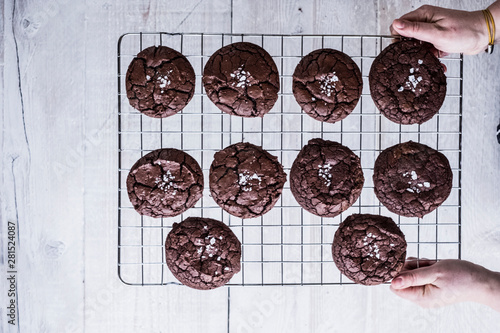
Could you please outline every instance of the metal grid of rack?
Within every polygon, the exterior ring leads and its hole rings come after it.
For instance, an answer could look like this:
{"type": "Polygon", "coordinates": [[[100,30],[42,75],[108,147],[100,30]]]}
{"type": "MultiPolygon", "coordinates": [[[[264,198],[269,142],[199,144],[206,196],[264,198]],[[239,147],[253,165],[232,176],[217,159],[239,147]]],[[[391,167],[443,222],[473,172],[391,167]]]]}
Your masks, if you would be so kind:
{"type": "Polygon", "coordinates": [[[283,35],[130,33],[121,36],[118,42],[118,243],[118,274],[123,282],[132,285],[155,285],[178,284],[165,263],[164,242],[173,222],[178,222],[189,216],[200,216],[218,219],[229,225],[242,243],[242,269],[227,285],[335,285],[353,283],[339,273],[332,259],[331,245],[337,226],[349,215],[355,213],[379,214],[392,217],[404,232],[408,243],[408,256],[440,259],[461,257],[461,163],[463,58],[459,56],[440,59],[447,67],[447,95],[439,113],[423,125],[398,125],[381,116],[369,94],[368,74],[373,60],[391,41],[390,37],[365,35],[283,35]],[[236,142],[247,141],[261,146],[279,159],[288,175],[295,157],[308,140],[317,137],[340,142],[360,156],[365,178],[365,185],[357,202],[345,212],[334,218],[321,218],[304,211],[293,198],[287,182],[281,197],[273,209],[262,217],[244,220],[227,214],[211,199],[207,183],[202,198],[195,207],[177,217],[157,219],[141,216],[131,207],[126,188],[126,178],[130,168],[142,155],[159,148],[175,148],[183,150],[195,158],[201,166],[206,180],[214,152],[236,142]],[[420,142],[439,150],[449,159],[454,177],[451,195],[439,208],[422,218],[405,218],[392,213],[379,203],[374,193],[372,177],[375,159],[384,148],[410,140],[420,142]],[[281,82],[279,98],[272,110],[262,118],[241,118],[222,113],[205,95],[201,79],[205,63],[212,54],[222,46],[239,41],[251,42],[261,46],[269,52],[278,66],[281,82]],[[318,122],[303,112],[292,94],[292,75],[295,67],[303,56],[318,48],[333,48],[348,54],[360,67],[363,79],[363,93],[354,111],[342,121],[334,124],[318,122]],[[131,107],[127,99],[124,79],[128,65],[139,51],[153,45],[165,45],[177,50],[188,58],[196,72],[195,96],[181,113],[163,119],[149,118],[131,107]]]}

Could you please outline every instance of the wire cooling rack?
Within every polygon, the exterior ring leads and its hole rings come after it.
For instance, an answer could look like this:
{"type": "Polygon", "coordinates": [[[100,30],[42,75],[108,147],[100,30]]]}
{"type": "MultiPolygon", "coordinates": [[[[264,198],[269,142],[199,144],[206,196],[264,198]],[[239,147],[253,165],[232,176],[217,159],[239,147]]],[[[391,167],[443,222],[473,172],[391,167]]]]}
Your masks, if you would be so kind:
{"type": "Polygon", "coordinates": [[[228,285],[335,285],[352,283],[339,272],[332,260],[331,249],[334,234],[339,224],[349,215],[355,213],[379,214],[392,217],[405,234],[408,245],[408,256],[440,259],[461,257],[461,150],[463,58],[459,56],[440,59],[447,67],[447,94],[440,113],[422,125],[398,125],[381,116],[369,93],[368,74],[373,60],[391,41],[390,37],[363,35],[285,35],[130,33],[121,36],[118,42],[118,182],[118,274],[123,282],[132,285],[154,285],[179,284],[170,272],[165,262],[164,243],[173,222],[179,222],[190,216],[200,216],[218,219],[229,225],[242,243],[242,265],[240,273],[234,276],[228,285]],[[366,183],[360,197],[352,207],[335,218],[321,218],[304,211],[293,198],[287,181],[281,197],[273,209],[262,217],[244,220],[227,214],[211,199],[207,181],[202,199],[194,207],[178,217],[157,219],[141,216],[134,210],[128,198],[126,187],[126,179],[131,166],[143,155],[158,148],[175,148],[183,150],[195,158],[201,166],[206,180],[214,153],[233,143],[247,141],[261,146],[279,159],[287,173],[300,149],[311,139],[319,137],[339,142],[347,146],[360,157],[366,183]],[[448,199],[437,209],[423,218],[405,218],[392,213],[379,203],[374,193],[372,177],[375,159],[384,148],[409,140],[420,142],[439,150],[449,159],[454,175],[452,191],[448,199]],[[242,41],[258,44],[269,52],[278,66],[281,83],[279,98],[272,110],[262,118],[241,118],[222,113],[205,95],[201,79],[204,66],[210,56],[222,46],[242,41]],[[333,124],[319,122],[302,112],[292,93],[292,74],[300,59],[311,51],[322,48],[332,48],[342,51],[351,57],[361,69],[363,80],[363,93],[357,106],[349,116],[340,122],[333,124]],[[194,97],[181,113],[163,119],[155,119],[143,115],[128,104],[125,87],[125,76],[129,63],[141,50],[153,45],[166,45],[184,54],[195,69],[196,85],[194,97]]]}

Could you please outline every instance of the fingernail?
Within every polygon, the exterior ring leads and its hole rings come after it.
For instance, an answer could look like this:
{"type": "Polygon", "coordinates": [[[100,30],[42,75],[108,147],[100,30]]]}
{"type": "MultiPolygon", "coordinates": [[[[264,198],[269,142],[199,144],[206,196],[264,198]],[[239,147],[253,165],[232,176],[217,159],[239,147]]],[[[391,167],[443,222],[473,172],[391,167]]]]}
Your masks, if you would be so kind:
{"type": "Polygon", "coordinates": [[[397,29],[403,29],[405,28],[405,24],[404,21],[399,20],[395,20],[393,24],[397,29]]]}
{"type": "Polygon", "coordinates": [[[402,278],[400,277],[396,277],[398,278],[393,279],[391,284],[392,284],[393,287],[398,288],[403,288],[404,286],[404,282],[402,278]]]}

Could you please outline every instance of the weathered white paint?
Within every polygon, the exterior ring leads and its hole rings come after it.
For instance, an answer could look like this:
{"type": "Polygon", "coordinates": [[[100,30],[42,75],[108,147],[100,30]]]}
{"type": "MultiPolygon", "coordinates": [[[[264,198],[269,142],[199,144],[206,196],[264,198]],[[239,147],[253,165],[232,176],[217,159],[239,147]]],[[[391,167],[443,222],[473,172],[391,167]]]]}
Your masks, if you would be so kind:
{"type": "MultiPolygon", "coordinates": [[[[2,97],[1,176],[1,245],[4,254],[6,221],[17,221],[19,226],[18,277],[21,332],[225,332],[227,328],[227,287],[205,293],[181,287],[130,287],[119,282],[116,271],[116,186],[117,145],[116,138],[116,41],[122,33],[134,31],[206,32],[288,33],[386,34],[391,20],[421,5],[423,1],[247,1],[243,0],[125,1],[12,0],[3,2],[0,36],[0,93],[2,97]]],[[[423,310],[392,295],[387,287],[333,286],[335,287],[231,288],[230,332],[373,332],[398,331],[430,332],[469,331],[493,332],[499,330],[498,314],[484,307],[472,304],[463,304],[438,310],[423,310]]],[[[464,79],[462,230],[463,257],[500,271],[500,235],[497,220],[500,203],[500,150],[495,138],[500,100],[498,78],[500,70],[498,54],[466,57],[464,79]]],[[[0,276],[0,321],[3,333],[18,331],[5,321],[6,283],[0,276]]],[[[478,9],[488,6],[488,1],[449,1],[432,1],[438,5],[467,9],[478,9]]]]}

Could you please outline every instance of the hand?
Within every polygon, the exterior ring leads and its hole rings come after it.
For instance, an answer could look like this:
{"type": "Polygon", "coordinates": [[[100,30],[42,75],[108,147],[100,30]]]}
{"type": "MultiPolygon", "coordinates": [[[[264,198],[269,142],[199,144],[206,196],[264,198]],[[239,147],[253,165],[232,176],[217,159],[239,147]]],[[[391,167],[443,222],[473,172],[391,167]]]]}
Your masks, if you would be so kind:
{"type": "MultiPolygon", "coordinates": [[[[415,38],[430,43],[443,54],[453,53],[476,54],[482,52],[487,48],[488,42],[488,32],[486,22],[483,13],[479,11],[470,12],[443,8],[434,6],[424,5],[416,10],[402,16],[401,18],[394,20],[390,28],[392,35],[398,35],[415,38]]],[[[495,11],[491,8],[492,13],[495,11]]]]}
{"type": "Polygon", "coordinates": [[[422,259],[418,260],[415,258],[408,258],[402,271],[399,276],[392,280],[391,289],[396,295],[414,302],[423,307],[437,307],[465,301],[472,301],[482,303],[490,306],[500,312],[500,274],[490,271],[483,267],[467,261],[459,260],[444,260],[437,262],[433,260],[422,259]]]}

